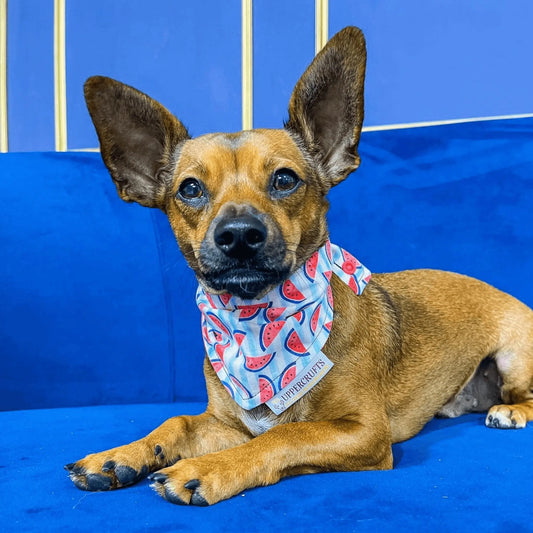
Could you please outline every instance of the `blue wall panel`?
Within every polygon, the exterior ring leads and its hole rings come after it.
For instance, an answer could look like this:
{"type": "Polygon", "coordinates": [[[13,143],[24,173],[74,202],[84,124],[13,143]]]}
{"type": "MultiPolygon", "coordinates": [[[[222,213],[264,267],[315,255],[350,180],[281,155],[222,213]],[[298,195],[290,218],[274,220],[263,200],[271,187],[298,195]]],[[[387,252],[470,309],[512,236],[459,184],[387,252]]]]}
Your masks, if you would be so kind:
{"type": "Polygon", "coordinates": [[[240,0],[189,2],[166,0],[93,0],[89,2],[67,2],[67,72],[69,148],[96,147],[98,143],[88,116],[82,94],[82,86],[86,78],[95,74],[110,76],[135,87],[158,100],[180,118],[194,135],[216,130],[227,131],[239,130],[241,125],[240,104],[240,57],[241,43],[240,0]]]}
{"type": "Polygon", "coordinates": [[[29,150],[54,150],[54,81],[53,58],[53,0],[17,0],[8,2],[8,101],[9,147],[10,151],[29,150]]]}
{"type": "Polygon", "coordinates": [[[313,60],[315,47],[314,2],[309,0],[294,0],[289,2],[282,0],[255,0],[254,6],[254,127],[279,128],[288,116],[287,109],[292,90],[307,65],[313,60]]]}
{"type": "Polygon", "coordinates": [[[530,0],[496,1],[434,0],[430,1],[414,0],[331,0],[330,5],[330,36],[346,25],[357,25],[363,29],[367,38],[368,58],[366,93],[366,125],[375,125],[526,113],[533,113],[533,71],[530,58],[533,47],[533,4],[530,0]]]}

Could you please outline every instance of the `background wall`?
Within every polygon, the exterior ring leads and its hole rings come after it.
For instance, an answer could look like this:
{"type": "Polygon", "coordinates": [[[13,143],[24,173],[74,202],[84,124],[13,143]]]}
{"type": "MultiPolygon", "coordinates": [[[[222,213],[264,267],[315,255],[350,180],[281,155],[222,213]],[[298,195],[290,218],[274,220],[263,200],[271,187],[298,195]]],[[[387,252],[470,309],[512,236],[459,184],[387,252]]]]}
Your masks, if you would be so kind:
{"type": "MultiPolygon", "coordinates": [[[[367,36],[368,50],[365,126],[528,113],[533,112],[533,74],[530,57],[533,50],[533,2],[529,0],[329,0],[329,35],[348,25],[359,25],[367,36]]],[[[150,0],[66,0],[66,65],[68,149],[96,148],[97,143],[82,97],[82,82],[92,74],[109,75],[145,91],[172,110],[196,135],[210,131],[233,131],[241,128],[241,0],[150,0]]],[[[7,0],[7,58],[9,151],[54,150],[53,0],[7,0]]],[[[315,7],[314,0],[254,0],[253,7],[254,55],[254,127],[279,127],[286,116],[287,102],[294,84],[314,55],[315,7]]]]}

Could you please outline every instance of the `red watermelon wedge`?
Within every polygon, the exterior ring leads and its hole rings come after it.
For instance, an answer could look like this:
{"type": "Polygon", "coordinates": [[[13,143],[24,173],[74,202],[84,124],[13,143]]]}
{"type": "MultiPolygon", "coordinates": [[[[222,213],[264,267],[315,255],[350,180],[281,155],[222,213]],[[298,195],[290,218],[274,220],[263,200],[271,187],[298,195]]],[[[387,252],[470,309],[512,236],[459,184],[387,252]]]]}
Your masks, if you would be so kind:
{"type": "Polygon", "coordinates": [[[278,319],[283,313],[286,309],[286,307],[273,307],[265,310],[265,314],[266,318],[269,322],[272,322],[278,319]]]}
{"type": "Polygon", "coordinates": [[[226,306],[230,299],[231,299],[232,295],[228,293],[224,293],[219,295],[219,298],[223,305],[226,306]]]}
{"type": "Polygon", "coordinates": [[[234,338],[236,341],[239,347],[241,346],[243,342],[245,337],[246,337],[246,332],[236,331],[234,333],[234,338]]]}
{"type": "Polygon", "coordinates": [[[232,375],[230,375],[230,379],[235,386],[243,393],[245,398],[251,398],[251,395],[247,388],[236,378],[232,375]]]}
{"type": "Polygon", "coordinates": [[[222,361],[218,359],[213,359],[215,360],[211,360],[211,364],[215,372],[220,372],[219,371],[224,365],[222,361]]]}
{"type": "Polygon", "coordinates": [[[321,304],[318,304],[318,305],[312,315],[310,322],[310,328],[313,335],[316,331],[320,314],[321,308],[321,304]]]}
{"type": "Polygon", "coordinates": [[[261,348],[264,350],[270,346],[270,345],[279,333],[285,324],[285,321],[277,321],[266,324],[262,327],[259,339],[261,348]]]}
{"type": "Polygon", "coordinates": [[[250,320],[254,318],[259,314],[260,310],[265,308],[269,305],[266,303],[260,303],[262,304],[257,304],[237,306],[240,311],[239,318],[240,321],[246,320],[250,320]]]}
{"type": "Polygon", "coordinates": [[[266,376],[259,376],[258,380],[260,391],[260,397],[261,403],[264,403],[271,399],[275,394],[275,388],[273,382],[266,376]]]}
{"type": "Polygon", "coordinates": [[[245,368],[250,371],[256,372],[262,369],[269,364],[275,354],[271,353],[269,354],[265,354],[261,356],[245,356],[245,368]]]}
{"type": "Polygon", "coordinates": [[[304,266],[304,274],[312,281],[314,281],[319,257],[318,252],[315,252],[306,262],[304,266]]]}
{"type": "Polygon", "coordinates": [[[286,339],[285,344],[285,348],[295,355],[305,355],[308,353],[300,338],[294,328],[289,334],[286,339]]]}
{"type": "Polygon", "coordinates": [[[296,363],[293,362],[287,366],[281,375],[279,382],[279,386],[280,390],[287,386],[296,376],[296,363]]]}
{"type": "Polygon", "coordinates": [[[281,296],[285,299],[291,302],[296,303],[302,302],[305,298],[303,294],[296,288],[292,281],[286,280],[280,288],[281,296]]]}

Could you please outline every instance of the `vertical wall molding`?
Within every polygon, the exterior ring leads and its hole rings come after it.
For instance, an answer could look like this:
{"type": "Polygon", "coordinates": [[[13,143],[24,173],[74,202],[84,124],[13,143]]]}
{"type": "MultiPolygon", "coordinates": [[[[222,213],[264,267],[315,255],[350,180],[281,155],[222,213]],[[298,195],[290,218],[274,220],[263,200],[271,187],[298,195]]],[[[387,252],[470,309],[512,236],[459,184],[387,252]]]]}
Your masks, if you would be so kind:
{"type": "Polygon", "coordinates": [[[253,15],[252,0],[241,0],[242,14],[242,85],[242,130],[248,130],[253,128],[253,15]]]}
{"type": "Polygon", "coordinates": [[[8,151],[8,127],[7,104],[7,0],[0,0],[0,152],[4,153],[8,151]]]}
{"type": "Polygon", "coordinates": [[[328,4],[328,0],[315,0],[315,54],[318,54],[328,41],[328,15],[329,9],[328,4]]]}
{"type": "Polygon", "coordinates": [[[65,39],[65,0],[54,0],[54,91],[55,113],[55,147],[56,151],[67,151],[67,128],[66,105],[66,62],[65,39]]]}

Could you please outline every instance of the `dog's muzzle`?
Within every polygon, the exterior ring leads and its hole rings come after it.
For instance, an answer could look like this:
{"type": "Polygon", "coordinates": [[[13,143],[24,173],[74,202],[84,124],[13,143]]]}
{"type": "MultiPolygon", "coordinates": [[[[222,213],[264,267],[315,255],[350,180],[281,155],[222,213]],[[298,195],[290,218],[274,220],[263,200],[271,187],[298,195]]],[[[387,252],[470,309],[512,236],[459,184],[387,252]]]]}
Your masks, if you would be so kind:
{"type": "Polygon", "coordinates": [[[208,290],[219,292],[226,292],[244,299],[252,299],[285,279],[289,274],[290,268],[286,260],[286,246],[280,230],[268,216],[246,206],[230,207],[213,221],[202,243],[200,250],[201,280],[208,290]]]}

